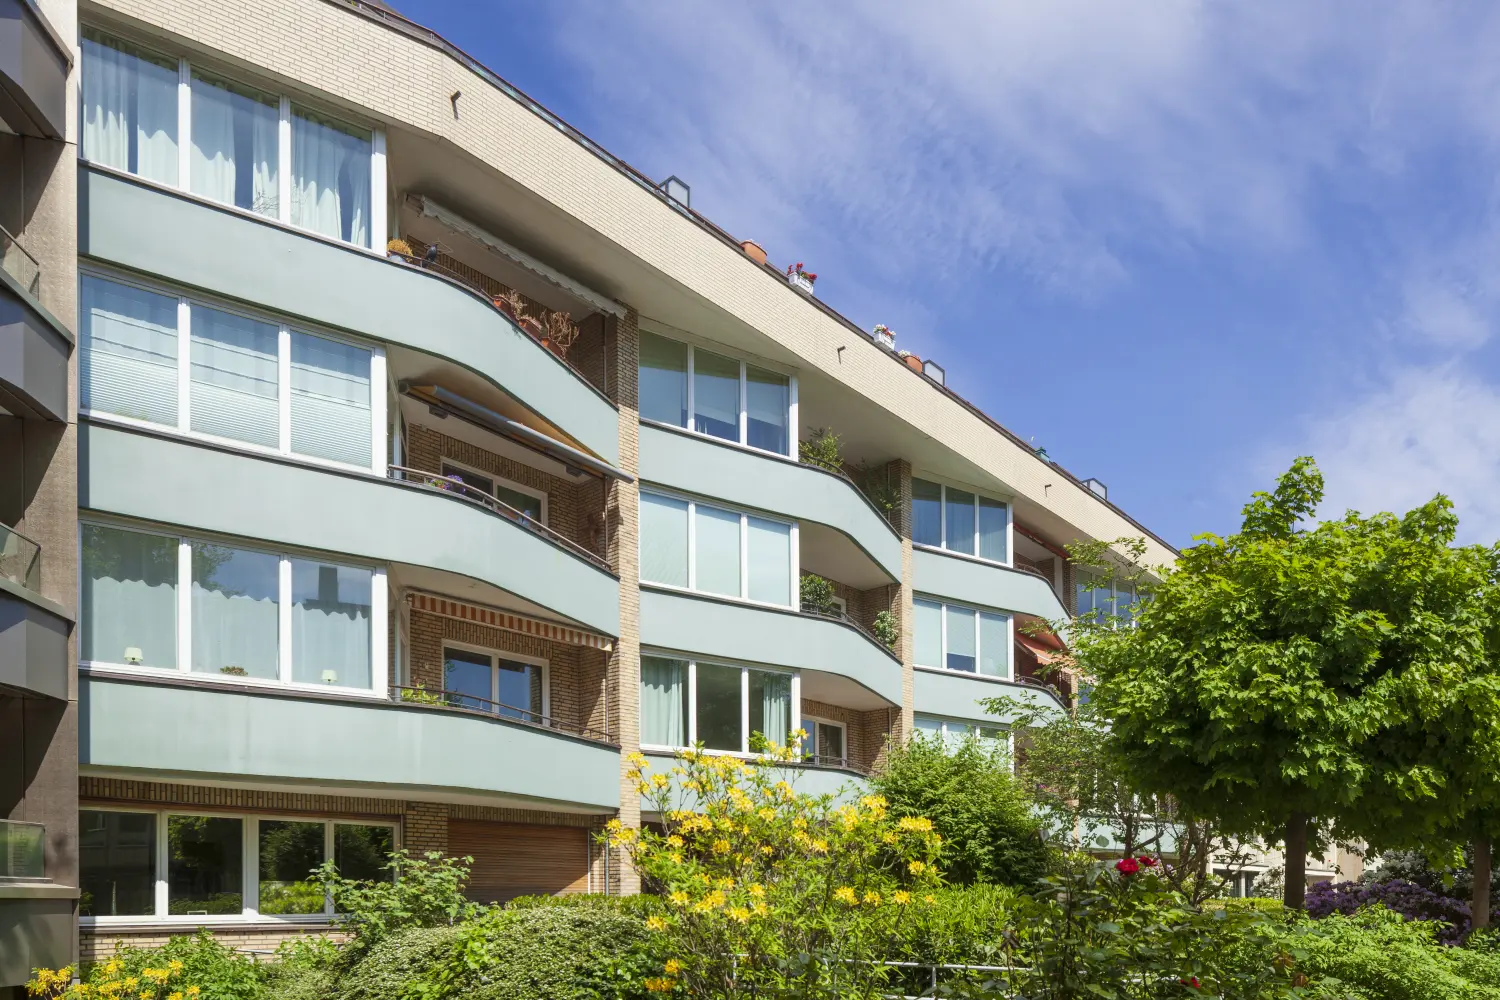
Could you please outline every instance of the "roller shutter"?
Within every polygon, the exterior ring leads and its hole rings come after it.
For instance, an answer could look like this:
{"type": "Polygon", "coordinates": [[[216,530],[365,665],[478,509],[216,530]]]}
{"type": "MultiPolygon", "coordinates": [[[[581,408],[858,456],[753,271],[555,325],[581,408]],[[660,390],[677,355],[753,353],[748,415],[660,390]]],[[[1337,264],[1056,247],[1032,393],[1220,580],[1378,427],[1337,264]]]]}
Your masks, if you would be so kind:
{"type": "Polygon", "coordinates": [[[505,901],[520,895],[576,893],[588,891],[588,831],[584,828],[503,823],[487,821],[450,819],[448,826],[448,853],[455,857],[473,856],[467,896],[479,902],[505,901]]]}

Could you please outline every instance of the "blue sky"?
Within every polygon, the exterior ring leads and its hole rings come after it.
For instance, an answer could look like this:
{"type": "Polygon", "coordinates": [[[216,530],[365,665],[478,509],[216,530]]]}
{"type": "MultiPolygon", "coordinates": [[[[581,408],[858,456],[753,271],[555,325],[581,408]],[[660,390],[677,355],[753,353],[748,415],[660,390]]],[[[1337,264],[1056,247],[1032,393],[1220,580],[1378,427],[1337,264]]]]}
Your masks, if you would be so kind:
{"type": "Polygon", "coordinates": [[[580,0],[549,5],[395,0],[401,13],[440,32],[651,177],[680,176],[692,186],[693,206],[739,237],[761,241],[775,264],[801,261],[818,274],[818,296],[866,328],[882,322],[898,332],[898,345],[944,364],[953,387],[1077,474],[1101,478],[1115,501],[1172,543],[1237,526],[1239,506],[1301,453],[1314,454],[1329,480],[1325,511],[1405,509],[1442,490],[1457,503],[1464,540],[1493,541],[1500,532],[1500,109],[1500,4],[1261,1],[1257,3],[948,0],[940,9],[886,0],[817,4],[718,4],[665,0],[580,0]]]}

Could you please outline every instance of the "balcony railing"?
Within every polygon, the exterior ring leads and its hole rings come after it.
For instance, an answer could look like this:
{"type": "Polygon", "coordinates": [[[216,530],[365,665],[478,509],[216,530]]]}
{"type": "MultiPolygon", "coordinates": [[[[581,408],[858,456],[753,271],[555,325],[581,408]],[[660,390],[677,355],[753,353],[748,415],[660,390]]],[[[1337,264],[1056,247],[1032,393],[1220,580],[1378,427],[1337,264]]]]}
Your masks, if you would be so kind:
{"type": "Polygon", "coordinates": [[[39,295],[40,266],[36,259],[29,253],[14,235],[0,226],[0,267],[9,274],[32,296],[39,295]]]}
{"type": "Polygon", "coordinates": [[[11,528],[0,524],[0,576],[5,578],[29,590],[40,591],[41,562],[41,550],[38,544],[11,528]]]}
{"type": "Polygon", "coordinates": [[[608,731],[588,726],[576,726],[525,708],[510,705],[462,692],[413,686],[397,686],[392,689],[392,700],[405,704],[425,705],[448,710],[502,719],[543,730],[562,733],[617,747],[619,741],[608,731]]]}
{"type": "Polygon", "coordinates": [[[843,756],[838,757],[814,754],[805,756],[802,760],[802,764],[807,767],[830,769],[851,769],[848,758],[843,756]]]}
{"type": "Polygon", "coordinates": [[[464,483],[456,478],[398,465],[390,465],[389,477],[395,480],[421,486],[485,508],[491,512],[543,537],[607,573],[613,572],[607,561],[598,555],[560,534],[526,513],[510,506],[490,494],[464,483]]]}
{"type": "Polygon", "coordinates": [[[889,646],[883,642],[869,629],[836,607],[825,607],[811,602],[802,602],[800,611],[804,614],[841,622],[855,629],[876,645],[890,654],[895,655],[889,646]]]}
{"type": "Polygon", "coordinates": [[[44,839],[45,829],[42,824],[5,820],[0,820],[0,880],[11,879],[44,879],[44,839]]]}

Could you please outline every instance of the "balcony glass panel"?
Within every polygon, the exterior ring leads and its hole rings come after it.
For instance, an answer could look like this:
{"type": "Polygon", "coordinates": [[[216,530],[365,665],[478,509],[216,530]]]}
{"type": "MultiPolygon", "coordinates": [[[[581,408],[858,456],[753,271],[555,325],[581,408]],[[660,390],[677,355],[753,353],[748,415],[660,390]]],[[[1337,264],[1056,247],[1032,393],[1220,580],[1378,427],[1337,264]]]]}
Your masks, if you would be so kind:
{"type": "Polygon", "coordinates": [[[259,856],[258,913],[277,915],[301,915],[323,913],[325,908],[325,896],[320,886],[310,873],[324,862],[325,856],[325,824],[321,822],[303,822],[262,819],[258,824],[259,856]]]}
{"type": "Polygon", "coordinates": [[[366,568],[335,565],[303,558],[291,558],[293,681],[365,688],[371,685],[371,637],[372,571],[366,568]]]}
{"type": "Polygon", "coordinates": [[[170,816],[168,820],[168,912],[172,915],[217,915],[238,914],[243,911],[243,821],[236,818],[219,818],[195,816],[170,816]]]}
{"type": "Polygon", "coordinates": [[[172,669],[177,667],[177,611],[178,539],[87,523],[80,527],[82,553],[81,616],[82,630],[80,660],[172,669]]]}
{"type": "Polygon", "coordinates": [[[694,430],[736,443],[740,440],[739,425],[740,396],[739,392],[740,362],[699,349],[694,351],[694,430]]]}
{"type": "Polygon", "coordinates": [[[36,543],[10,528],[0,524],[0,576],[35,592],[40,589],[41,564],[41,550],[36,543]]]}
{"type": "Polygon", "coordinates": [[[278,326],[197,304],[191,307],[191,430],[274,448],[279,447],[278,326]]]}
{"type": "Polygon", "coordinates": [[[747,445],[783,455],[788,454],[788,430],[790,395],[790,380],[787,376],[763,370],[746,364],[747,445]]]}
{"type": "Polygon", "coordinates": [[[157,818],[152,814],[82,810],[79,816],[80,916],[146,916],[155,914],[155,881],[157,818]]]}
{"type": "Polygon", "coordinates": [[[191,88],[191,135],[190,180],[193,193],[273,218],[278,216],[278,184],[279,98],[193,70],[191,88]]]}
{"type": "Polygon", "coordinates": [[[919,479],[912,478],[913,542],[940,547],[942,543],[942,487],[938,484],[919,479]]]}
{"type": "Polygon", "coordinates": [[[41,879],[45,876],[44,861],[44,828],[41,824],[15,821],[0,820],[0,879],[41,879]]]}
{"type": "Polygon", "coordinates": [[[370,238],[372,136],[369,130],[353,127],[294,105],[291,119],[292,141],[292,223],[329,237],[368,247],[370,238]]]}
{"type": "Polygon", "coordinates": [[[165,58],[86,29],[81,38],[82,58],[81,133],[82,154],[86,159],[175,187],[178,181],[179,68],[176,60],[165,58]]]}
{"type": "Polygon", "coordinates": [[[178,298],[86,274],[81,277],[81,326],[80,391],[82,408],[172,426],[178,424],[178,298]]]}
{"type": "Polygon", "coordinates": [[[192,670],[275,679],[279,673],[279,559],[276,555],[203,542],[192,542],[192,670]]]}
{"type": "Polygon", "coordinates": [[[657,494],[641,493],[641,577],[644,581],[683,587],[688,587],[688,502],[657,494]]]}
{"type": "Polygon", "coordinates": [[[643,331],[640,335],[639,392],[640,415],[644,418],[680,427],[687,427],[687,396],[688,346],[643,331]]]}

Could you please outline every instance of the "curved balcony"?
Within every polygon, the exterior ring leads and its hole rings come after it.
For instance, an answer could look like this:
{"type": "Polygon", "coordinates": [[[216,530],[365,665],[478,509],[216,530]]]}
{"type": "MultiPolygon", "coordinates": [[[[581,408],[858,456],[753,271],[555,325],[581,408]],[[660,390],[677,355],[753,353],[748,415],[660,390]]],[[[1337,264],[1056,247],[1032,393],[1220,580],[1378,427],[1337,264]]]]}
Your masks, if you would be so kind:
{"type": "Polygon", "coordinates": [[[1048,580],[1036,573],[924,547],[913,546],[914,590],[918,593],[984,607],[1036,616],[1052,622],[1067,618],[1067,611],[1048,580]]]}
{"type": "Polygon", "coordinates": [[[836,618],[659,589],[641,586],[640,637],[642,645],[710,657],[835,674],[857,683],[893,706],[902,703],[902,669],[895,654],[852,625],[836,618]]]}
{"type": "MultiPolygon", "coordinates": [[[[805,795],[818,796],[826,794],[861,795],[868,791],[868,777],[853,769],[839,767],[804,765],[791,765],[777,768],[777,777],[787,780],[797,792],[805,795]]],[[[669,774],[672,767],[676,766],[676,759],[671,754],[651,753],[646,755],[650,765],[647,773],[669,774]]]]}
{"type": "Polygon", "coordinates": [[[643,423],[640,429],[640,480],[796,518],[802,522],[825,526],[846,540],[841,552],[835,538],[820,538],[803,528],[804,565],[817,565],[823,574],[865,589],[901,579],[902,553],[900,537],[848,479],[816,467],[681,430],[643,423]],[[842,566],[863,554],[865,566],[842,566]]]}
{"type": "Polygon", "coordinates": [[[441,276],[360,249],[345,246],[110,171],[84,166],[79,169],[79,254],[262,306],[266,309],[336,327],[451,360],[475,372],[608,463],[618,465],[618,412],[610,401],[475,291],[441,276]]]}
{"type": "Polygon", "coordinates": [[[1064,708],[1065,704],[1054,690],[1038,683],[1004,680],[951,671],[918,668],[913,671],[913,711],[921,715],[933,715],[963,720],[984,721],[1003,724],[1009,722],[1009,717],[985,711],[979,704],[982,699],[1006,697],[1052,709],[1064,708]]]}
{"type": "Polygon", "coordinates": [[[95,672],[80,683],[80,766],[95,774],[150,775],[157,779],[291,785],[313,784],[393,797],[443,795],[532,807],[605,812],[619,807],[619,750],[614,745],[483,712],[365,698],[292,695],[284,692],[235,690],[222,685],[104,676],[95,672]]]}
{"type": "Polygon", "coordinates": [[[619,581],[591,557],[556,539],[535,523],[527,524],[449,490],[312,466],[293,460],[257,456],[170,435],[130,430],[98,422],[80,425],[79,504],[81,508],[235,536],[441,570],[489,583],[565,618],[612,636],[619,634],[619,581]]]}

